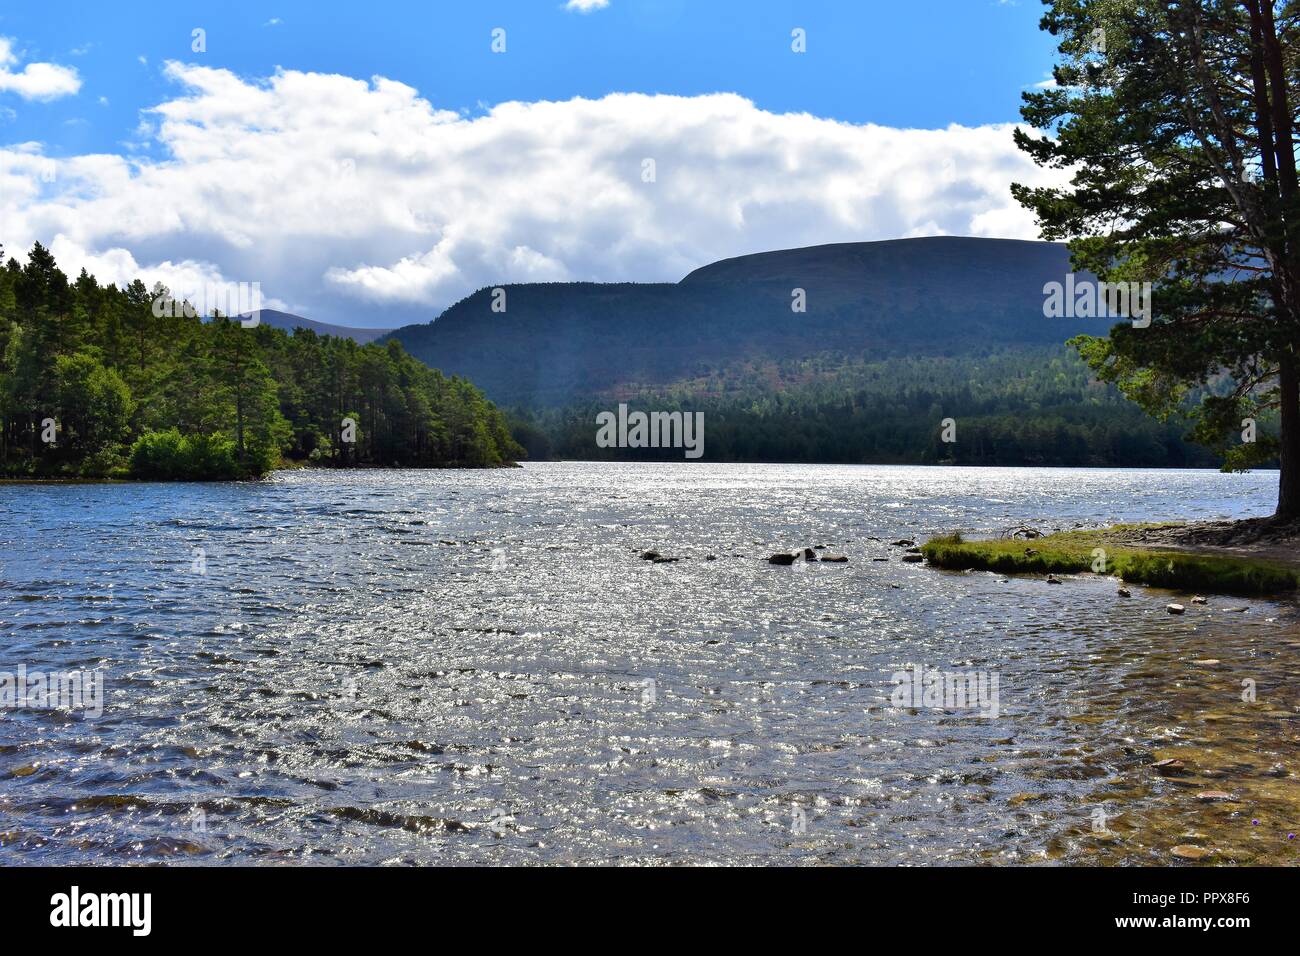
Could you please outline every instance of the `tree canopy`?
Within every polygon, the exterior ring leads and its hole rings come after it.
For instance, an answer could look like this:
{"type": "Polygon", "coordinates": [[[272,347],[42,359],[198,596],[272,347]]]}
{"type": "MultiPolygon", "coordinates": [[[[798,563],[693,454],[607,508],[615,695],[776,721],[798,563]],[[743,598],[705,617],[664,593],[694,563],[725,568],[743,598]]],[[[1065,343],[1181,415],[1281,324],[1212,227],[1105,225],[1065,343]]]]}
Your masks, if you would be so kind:
{"type": "Polygon", "coordinates": [[[58,268],[50,252],[37,243],[22,266],[12,257],[0,271],[0,472],[9,476],[219,479],[259,477],[288,459],[323,465],[349,465],[490,467],[508,464],[521,455],[501,412],[465,379],[446,376],[409,356],[397,342],[365,345],[300,329],[294,333],[217,316],[205,321],[184,309],[154,309],[170,292],[161,286],[149,289],[137,279],[124,289],[101,285],[84,270],[71,282],[58,268]]]}
{"type": "Polygon", "coordinates": [[[1069,240],[1075,266],[1112,282],[1152,282],[1155,320],[1146,329],[1122,322],[1105,338],[1081,336],[1074,341],[1094,371],[1158,416],[1173,412],[1193,388],[1206,392],[1195,412],[1197,438],[1225,453],[1227,467],[1243,468],[1278,456],[1281,468],[1277,516],[1288,521],[1300,517],[1300,266],[1300,211],[1294,136],[1297,3],[1266,0],[1044,0],[1048,8],[1041,25],[1060,41],[1054,87],[1026,94],[1023,118],[1040,132],[1016,131],[1017,144],[1040,164],[1071,171],[1070,185],[1060,188],[1012,187],[1018,199],[1036,213],[1045,238],[1069,240]],[[1274,409],[1280,424],[1277,439],[1250,431],[1246,423],[1274,409]]]}

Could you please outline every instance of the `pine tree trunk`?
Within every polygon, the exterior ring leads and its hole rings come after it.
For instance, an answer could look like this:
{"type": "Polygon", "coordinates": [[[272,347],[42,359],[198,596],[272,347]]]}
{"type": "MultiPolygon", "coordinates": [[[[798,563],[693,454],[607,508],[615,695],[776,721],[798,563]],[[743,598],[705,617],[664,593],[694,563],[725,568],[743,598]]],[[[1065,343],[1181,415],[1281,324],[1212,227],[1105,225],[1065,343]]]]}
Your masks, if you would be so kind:
{"type": "Polygon", "coordinates": [[[1295,357],[1288,354],[1282,358],[1279,368],[1281,443],[1278,505],[1275,515],[1275,519],[1288,521],[1300,518],[1300,368],[1295,357]]]}

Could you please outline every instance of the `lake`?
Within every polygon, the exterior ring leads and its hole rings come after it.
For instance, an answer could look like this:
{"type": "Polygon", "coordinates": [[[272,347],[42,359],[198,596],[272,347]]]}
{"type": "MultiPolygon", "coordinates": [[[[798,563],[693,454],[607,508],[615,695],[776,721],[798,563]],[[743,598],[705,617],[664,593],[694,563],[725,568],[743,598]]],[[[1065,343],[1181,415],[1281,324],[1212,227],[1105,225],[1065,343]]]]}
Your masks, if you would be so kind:
{"type": "Polygon", "coordinates": [[[1105,576],[1069,576],[1062,585],[904,563],[898,541],[950,530],[992,535],[1023,524],[1048,530],[1126,521],[1256,516],[1271,512],[1277,473],[774,465],[540,463],[499,471],[290,471],[253,484],[0,485],[0,672],[99,672],[103,707],[26,705],[0,709],[0,864],[293,862],[326,864],[733,863],[746,864],[1169,863],[1174,845],[1201,845],[1212,862],[1296,862],[1300,618],[1295,603],[1210,596],[1206,605],[1140,586],[1125,600],[1105,576]],[[954,700],[897,702],[900,676],[936,673],[996,678],[996,713],[954,700]],[[820,544],[850,561],[768,565],[770,552],[820,544]],[[1176,755],[1188,768],[1164,777],[1149,765],[1176,755]],[[1172,599],[1189,605],[1183,617],[1165,612],[1172,599]],[[641,560],[648,548],[680,561],[641,560]]]}

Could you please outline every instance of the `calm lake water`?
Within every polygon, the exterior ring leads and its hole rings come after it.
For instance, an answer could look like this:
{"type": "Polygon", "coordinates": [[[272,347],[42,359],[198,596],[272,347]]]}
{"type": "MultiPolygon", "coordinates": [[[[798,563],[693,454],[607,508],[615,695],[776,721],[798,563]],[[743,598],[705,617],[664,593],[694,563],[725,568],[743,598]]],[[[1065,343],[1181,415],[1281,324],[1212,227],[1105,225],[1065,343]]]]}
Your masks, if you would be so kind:
{"type": "Polygon", "coordinates": [[[1050,587],[1043,579],[950,573],[903,562],[894,541],[954,529],[991,535],[1024,523],[1047,530],[1116,521],[1261,515],[1270,512],[1276,473],[747,465],[550,463],[497,471],[288,472],[255,484],[0,486],[0,671],[100,671],[104,681],[103,714],[76,707],[0,709],[0,863],[673,863],[896,864],[1175,861],[1174,845],[1202,846],[1209,862],[1297,862],[1300,620],[1295,604],[1211,596],[1208,606],[1144,587],[1122,600],[1112,579],[1083,575],[1050,587]],[[893,707],[896,674],[916,667],[997,675],[997,717],[966,707],[893,707]],[[848,564],[767,565],[768,553],[808,545],[849,556],[848,564]],[[1188,765],[1183,775],[1159,776],[1149,764],[1176,755],[1188,765]],[[658,565],[638,556],[647,548],[682,560],[658,565]],[[1174,618],[1164,605],[1180,598],[1188,613],[1174,618]]]}

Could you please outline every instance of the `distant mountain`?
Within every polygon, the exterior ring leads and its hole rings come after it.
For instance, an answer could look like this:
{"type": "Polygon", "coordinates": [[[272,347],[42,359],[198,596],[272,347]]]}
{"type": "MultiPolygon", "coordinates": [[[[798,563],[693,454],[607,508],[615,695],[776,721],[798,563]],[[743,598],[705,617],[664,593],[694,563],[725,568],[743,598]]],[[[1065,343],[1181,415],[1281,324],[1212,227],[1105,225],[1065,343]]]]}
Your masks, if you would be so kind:
{"type": "MultiPolygon", "coordinates": [[[[312,320],[294,314],[263,308],[260,312],[260,321],[264,324],[292,332],[296,328],[309,329],[318,334],[351,339],[361,345],[386,335],[394,330],[386,329],[356,328],[333,325],[312,320]]],[[[241,319],[249,317],[244,314],[241,319]]]]}
{"type": "Polygon", "coordinates": [[[389,334],[424,363],[471,379],[496,402],[545,408],[599,396],[630,395],[683,382],[708,381],[723,370],[836,355],[853,362],[874,362],[897,356],[955,356],[1001,352],[1008,348],[1057,344],[1082,331],[1104,334],[1113,322],[1105,319],[1051,319],[1043,317],[1044,283],[1063,280],[1070,268],[1068,251],[1060,244],[975,238],[939,237],[890,241],[835,244],[742,256],[703,266],[676,283],[558,283],[505,285],[506,310],[494,313],[492,289],[481,289],[447,309],[432,323],[400,328],[389,334]],[[807,311],[794,311],[791,304],[802,294],[807,311]]]}

